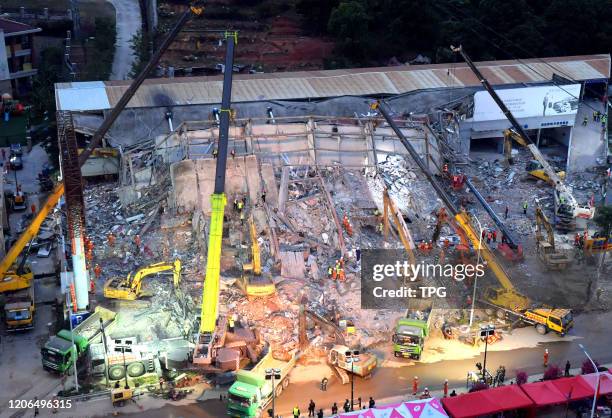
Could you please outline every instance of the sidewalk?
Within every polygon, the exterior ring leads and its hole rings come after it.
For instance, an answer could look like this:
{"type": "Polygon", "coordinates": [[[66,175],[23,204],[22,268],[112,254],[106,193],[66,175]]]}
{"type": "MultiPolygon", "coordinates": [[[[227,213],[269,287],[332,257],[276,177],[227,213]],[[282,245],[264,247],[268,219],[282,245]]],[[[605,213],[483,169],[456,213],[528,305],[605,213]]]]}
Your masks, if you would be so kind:
{"type": "MultiPolygon", "coordinates": [[[[377,408],[385,405],[394,404],[407,401],[418,400],[420,395],[425,387],[419,387],[419,394],[415,396],[408,392],[405,396],[399,396],[380,399],[375,399],[377,408]]],[[[440,399],[444,398],[443,389],[443,381],[440,386],[432,387],[428,387],[431,396],[440,399]]],[[[465,386],[459,387],[449,387],[448,392],[451,393],[454,389],[458,396],[469,392],[465,386]]],[[[528,378],[528,382],[535,382],[540,381],[543,377],[543,373],[531,375],[528,378]]],[[[308,415],[307,405],[298,405],[302,413],[300,417],[307,417],[308,415]]],[[[292,417],[292,411],[286,411],[277,411],[277,416],[286,417],[292,417]]],[[[581,375],[581,367],[570,369],[570,376],[581,375]]],[[[324,410],[324,417],[332,417],[331,408],[328,408],[324,410]]],[[[363,409],[367,408],[368,399],[362,399],[362,403],[363,409]]],[[[600,365],[600,367],[606,367],[612,370],[612,363],[600,365]]],[[[342,406],[342,402],[338,404],[339,413],[343,414],[342,406]]],[[[513,378],[511,379],[506,379],[506,384],[510,384],[510,382],[516,380],[513,378]]],[[[357,410],[357,404],[354,409],[357,410]]],[[[319,407],[315,409],[318,411],[319,407]]]]}

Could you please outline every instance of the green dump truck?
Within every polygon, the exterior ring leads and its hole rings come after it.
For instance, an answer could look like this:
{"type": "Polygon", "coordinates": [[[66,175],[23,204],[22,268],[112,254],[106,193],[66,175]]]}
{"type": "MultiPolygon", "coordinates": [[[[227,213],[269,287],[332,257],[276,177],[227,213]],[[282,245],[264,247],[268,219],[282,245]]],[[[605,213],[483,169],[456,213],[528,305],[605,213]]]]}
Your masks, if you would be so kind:
{"type": "Polygon", "coordinates": [[[397,321],[392,339],[394,356],[397,357],[408,357],[415,360],[420,360],[421,356],[423,352],[426,338],[429,336],[429,330],[432,310],[431,306],[423,310],[414,310],[410,309],[406,311],[405,317],[401,318],[397,321]]]}
{"type": "Polygon", "coordinates": [[[100,318],[106,331],[114,322],[117,313],[101,307],[97,307],[94,313],[77,326],[71,332],[67,330],[62,330],[48,340],[41,350],[43,368],[48,371],[60,374],[69,373],[73,371],[74,362],[77,361],[77,365],[88,357],[90,344],[96,340],[101,339],[100,324],[100,318]]]}
{"type": "Polygon", "coordinates": [[[295,365],[296,359],[296,352],[292,352],[287,360],[279,360],[273,357],[273,353],[269,350],[252,370],[239,370],[237,373],[237,378],[230,388],[228,394],[228,402],[227,411],[229,416],[242,418],[249,417],[260,417],[265,415],[264,410],[271,401],[273,392],[278,397],[283,389],[287,387],[289,383],[288,375],[295,365]],[[278,369],[280,372],[280,379],[274,379],[274,385],[271,380],[266,380],[266,369],[278,369]]]}

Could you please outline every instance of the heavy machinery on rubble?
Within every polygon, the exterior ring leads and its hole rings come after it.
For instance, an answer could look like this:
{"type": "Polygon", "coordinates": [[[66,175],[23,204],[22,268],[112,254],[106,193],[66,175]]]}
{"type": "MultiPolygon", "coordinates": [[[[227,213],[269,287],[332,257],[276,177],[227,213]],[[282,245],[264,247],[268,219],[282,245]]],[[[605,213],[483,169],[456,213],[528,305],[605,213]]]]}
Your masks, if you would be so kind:
{"type": "Polygon", "coordinates": [[[414,253],[415,246],[413,238],[401,212],[389,194],[387,187],[385,186],[383,193],[383,211],[384,233],[384,238],[387,239],[389,233],[390,225],[389,218],[392,219],[400,239],[409,257],[410,263],[414,265],[416,264],[416,259],[414,253]]]}
{"type": "Polygon", "coordinates": [[[554,188],[554,200],[555,226],[562,231],[572,231],[576,229],[576,218],[589,219],[593,219],[595,211],[593,207],[587,206],[579,205],[570,188],[564,183],[562,178],[551,166],[535,144],[531,140],[525,130],[515,118],[508,108],[483,75],[464,51],[461,46],[457,47],[450,46],[452,51],[460,54],[479,81],[490,95],[508,120],[512,124],[513,131],[510,135],[513,139],[520,138],[523,140],[518,143],[524,144],[528,149],[538,164],[537,170],[543,170],[539,174],[543,179],[548,178],[548,182],[552,184],[554,188]]]}
{"type": "MultiPolygon", "coordinates": [[[[506,161],[509,165],[513,164],[512,151],[512,142],[513,140],[520,145],[529,149],[529,143],[525,141],[521,135],[511,129],[506,129],[504,132],[504,153],[506,161]]],[[[544,181],[554,187],[554,181],[547,173],[541,162],[536,159],[533,159],[528,161],[525,167],[527,174],[535,179],[544,181]]],[[[556,174],[562,180],[564,180],[566,175],[565,171],[557,171],[556,174]]]]}
{"type": "Polygon", "coordinates": [[[571,263],[570,257],[565,253],[558,250],[555,243],[554,230],[548,219],[539,205],[535,208],[536,224],[535,234],[536,240],[536,248],[538,259],[550,270],[561,271],[568,267],[571,263]],[[543,231],[546,231],[546,237],[544,237],[543,231]]]}
{"type": "MultiPolygon", "coordinates": [[[[79,154],[79,166],[82,167],[92,153],[100,144],[102,140],[143,82],[156,66],[161,57],[191,17],[202,15],[204,9],[197,0],[190,4],[187,9],[179,18],[145,66],[125,91],[116,104],[106,116],[100,126],[93,135],[89,144],[85,150],[79,154]]],[[[29,225],[21,234],[0,262],[0,293],[9,292],[30,288],[33,274],[27,269],[19,274],[15,265],[16,260],[30,241],[36,237],[44,221],[57,205],[64,192],[64,182],[59,182],[54,188],[29,225]]]]}
{"type": "Polygon", "coordinates": [[[252,213],[248,221],[248,226],[250,242],[251,261],[243,264],[243,274],[241,286],[249,299],[256,298],[263,298],[271,296],[277,291],[274,283],[269,276],[262,275],[261,262],[261,254],[258,240],[256,226],[252,213]]]}
{"type": "Polygon", "coordinates": [[[167,271],[172,271],[173,277],[173,284],[175,291],[180,284],[181,270],[181,261],[177,259],[172,263],[164,262],[156,263],[140,269],[135,273],[129,273],[126,278],[117,277],[108,279],[104,285],[104,296],[107,298],[127,300],[135,300],[141,297],[149,295],[142,291],[142,282],[145,277],[167,271]]]}
{"type": "Polygon", "coordinates": [[[465,235],[471,243],[473,248],[479,249],[481,256],[502,287],[490,287],[485,289],[482,302],[489,307],[496,309],[499,317],[510,317],[535,326],[538,332],[543,334],[551,330],[561,335],[565,335],[573,325],[573,316],[571,310],[535,306],[530,299],[518,292],[514,287],[509,276],[497,260],[493,253],[473,227],[470,214],[463,210],[459,210],[436,179],[412,145],[406,138],[384,104],[379,101],[370,106],[374,110],[378,110],[383,117],[405,147],[414,161],[430,183],[452,216],[452,221],[448,222],[455,230],[458,235],[465,235]]]}
{"type": "Polygon", "coordinates": [[[5,326],[8,332],[20,331],[32,329],[34,325],[35,302],[33,274],[30,268],[26,263],[27,258],[31,248],[32,240],[22,257],[21,262],[12,269],[6,272],[5,280],[0,283],[0,293],[3,293],[3,310],[5,326]]]}

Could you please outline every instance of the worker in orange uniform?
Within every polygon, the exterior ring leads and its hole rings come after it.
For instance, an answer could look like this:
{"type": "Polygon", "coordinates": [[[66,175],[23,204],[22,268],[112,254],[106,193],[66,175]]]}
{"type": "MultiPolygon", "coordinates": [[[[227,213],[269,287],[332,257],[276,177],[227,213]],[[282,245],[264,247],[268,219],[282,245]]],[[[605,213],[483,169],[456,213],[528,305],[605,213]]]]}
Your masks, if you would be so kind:
{"type": "Polygon", "coordinates": [[[414,376],[412,387],[412,393],[415,397],[417,395],[418,391],[418,376],[414,376]]]}
{"type": "Polygon", "coordinates": [[[93,241],[88,237],[86,237],[85,240],[85,245],[87,250],[93,252],[94,246],[93,241]]]}
{"type": "Polygon", "coordinates": [[[443,396],[445,399],[448,395],[448,379],[445,379],[445,381],[443,387],[443,396]]]}
{"type": "Polygon", "coordinates": [[[90,278],[90,286],[89,293],[94,294],[95,294],[95,280],[92,278],[90,278]]]}
{"type": "Polygon", "coordinates": [[[331,271],[332,269],[331,279],[335,281],[337,278],[337,274],[338,268],[337,264],[334,268],[330,267],[331,271]]]}
{"type": "Polygon", "coordinates": [[[107,236],[107,239],[109,246],[114,247],[115,239],[116,239],[114,235],[111,233],[110,232],[107,236]]]}
{"type": "Polygon", "coordinates": [[[549,356],[549,352],[546,348],[543,357],[543,366],[546,367],[548,366],[549,356]]]}
{"type": "Polygon", "coordinates": [[[93,252],[88,250],[87,249],[85,257],[87,261],[90,262],[93,260],[93,252]]]}
{"type": "Polygon", "coordinates": [[[343,268],[340,268],[339,272],[338,279],[340,282],[344,282],[346,280],[345,276],[345,272],[343,268]]]}
{"type": "Polygon", "coordinates": [[[96,264],[94,268],[94,274],[96,279],[99,279],[101,276],[101,266],[100,268],[99,264],[96,264]]]}
{"type": "Polygon", "coordinates": [[[31,210],[32,214],[35,214],[36,212],[36,205],[34,204],[31,205],[31,210]]]}

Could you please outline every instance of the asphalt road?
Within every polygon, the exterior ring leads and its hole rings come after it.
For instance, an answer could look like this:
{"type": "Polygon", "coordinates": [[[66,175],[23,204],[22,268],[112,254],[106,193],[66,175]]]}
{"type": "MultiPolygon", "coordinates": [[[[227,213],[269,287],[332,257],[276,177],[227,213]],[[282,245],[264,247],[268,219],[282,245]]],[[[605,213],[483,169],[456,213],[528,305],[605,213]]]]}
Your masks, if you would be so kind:
{"type": "MultiPolygon", "coordinates": [[[[489,352],[487,356],[487,369],[492,370],[503,364],[506,368],[507,381],[515,378],[516,371],[524,371],[531,375],[543,372],[543,352],[546,347],[550,353],[549,364],[558,364],[562,369],[568,359],[573,368],[581,365],[586,358],[577,344],[584,344],[592,358],[603,364],[612,362],[611,337],[605,332],[611,322],[612,313],[598,314],[581,315],[576,318],[575,329],[580,330],[579,337],[573,341],[561,339],[557,342],[549,343],[543,346],[507,351],[499,351],[489,352]]],[[[417,363],[399,368],[380,368],[370,380],[356,379],[355,384],[355,398],[367,399],[371,396],[380,401],[385,398],[399,396],[410,398],[413,376],[418,375],[421,383],[420,390],[427,386],[431,391],[441,390],[444,379],[448,379],[450,388],[465,387],[466,372],[475,370],[474,363],[484,359],[480,356],[476,358],[454,361],[446,361],[430,364],[417,363]]],[[[334,379],[326,392],[320,391],[317,383],[291,384],[277,400],[277,413],[283,416],[290,416],[291,409],[297,404],[302,411],[306,411],[309,400],[313,399],[319,408],[329,409],[334,401],[341,405],[350,395],[350,385],[342,385],[334,379]]],[[[173,418],[198,416],[205,417],[216,417],[225,415],[224,403],[217,400],[213,400],[186,406],[177,406],[167,405],[166,407],[137,414],[129,414],[130,417],[173,418]]]]}
{"type": "Polygon", "coordinates": [[[138,0],[107,0],[114,6],[116,14],[116,24],[117,36],[115,48],[115,52],[110,80],[122,80],[127,79],[134,59],[134,57],[130,42],[133,37],[142,26],[141,21],[140,7],[138,0]]]}

